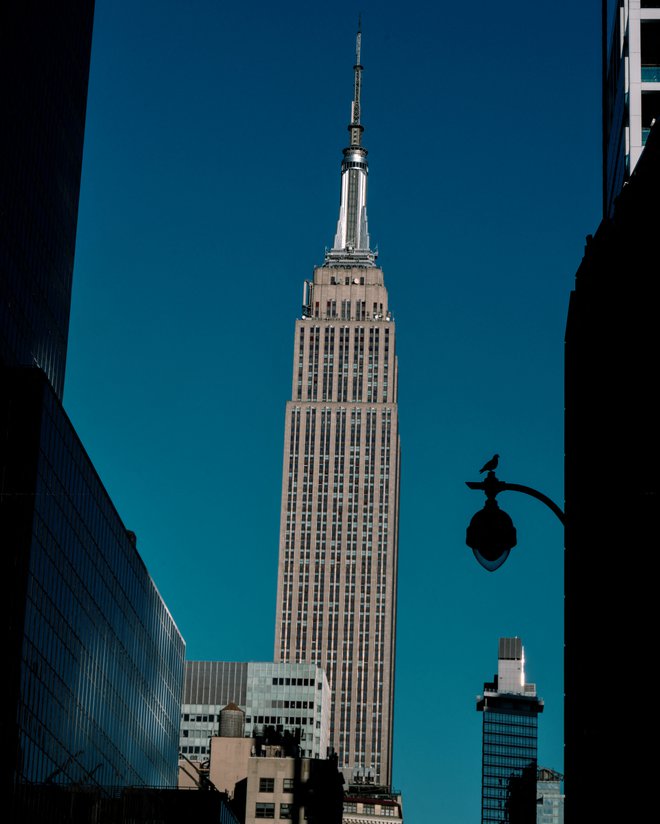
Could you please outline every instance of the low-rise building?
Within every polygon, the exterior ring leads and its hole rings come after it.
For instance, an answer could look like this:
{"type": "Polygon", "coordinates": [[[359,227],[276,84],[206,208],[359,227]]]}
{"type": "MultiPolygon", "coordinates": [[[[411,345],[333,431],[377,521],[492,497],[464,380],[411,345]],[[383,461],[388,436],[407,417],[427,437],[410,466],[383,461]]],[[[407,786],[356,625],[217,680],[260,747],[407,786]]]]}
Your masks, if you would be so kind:
{"type": "Polygon", "coordinates": [[[220,791],[227,796],[232,812],[242,824],[255,824],[259,820],[289,820],[303,824],[339,824],[342,820],[343,780],[335,755],[328,759],[301,757],[298,736],[268,728],[264,735],[256,738],[218,737],[211,738],[209,759],[200,764],[182,758],[180,762],[180,788],[220,791]]]}
{"type": "Polygon", "coordinates": [[[232,703],[245,713],[244,736],[248,738],[261,735],[267,727],[272,727],[281,732],[300,733],[301,755],[314,758],[328,756],[330,717],[330,687],[322,669],[313,664],[299,663],[188,661],[186,665],[185,687],[181,713],[180,753],[194,761],[203,762],[210,757],[210,739],[219,734],[220,712],[232,703]]]}
{"type": "Polygon", "coordinates": [[[302,757],[291,757],[286,754],[286,749],[279,745],[269,745],[261,747],[255,756],[250,757],[248,765],[245,824],[255,824],[263,819],[278,820],[288,820],[301,824],[339,824],[342,820],[343,777],[339,770],[336,757],[325,759],[302,757]]]}
{"type": "Polygon", "coordinates": [[[564,824],[564,803],[565,797],[562,789],[563,775],[549,768],[539,768],[537,772],[537,813],[536,820],[537,824],[564,824]]]}

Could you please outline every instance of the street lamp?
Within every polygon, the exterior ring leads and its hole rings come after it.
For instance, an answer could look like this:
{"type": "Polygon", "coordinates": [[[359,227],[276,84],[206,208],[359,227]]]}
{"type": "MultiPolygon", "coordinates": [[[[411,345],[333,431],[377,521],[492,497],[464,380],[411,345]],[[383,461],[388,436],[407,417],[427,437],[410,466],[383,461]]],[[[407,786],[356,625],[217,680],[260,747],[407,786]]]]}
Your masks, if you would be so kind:
{"type": "Polygon", "coordinates": [[[509,515],[499,508],[496,497],[501,491],[516,491],[535,497],[551,509],[564,526],[566,517],[560,507],[544,494],[530,487],[518,484],[512,484],[501,481],[496,477],[494,470],[489,470],[484,481],[465,482],[469,488],[475,490],[483,490],[486,496],[486,501],[483,509],[475,513],[466,531],[466,543],[472,549],[476,559],[487,571],[493,571],[499,568],[507,559],[511,550],[517,543],[516,529],[509,515]]]}

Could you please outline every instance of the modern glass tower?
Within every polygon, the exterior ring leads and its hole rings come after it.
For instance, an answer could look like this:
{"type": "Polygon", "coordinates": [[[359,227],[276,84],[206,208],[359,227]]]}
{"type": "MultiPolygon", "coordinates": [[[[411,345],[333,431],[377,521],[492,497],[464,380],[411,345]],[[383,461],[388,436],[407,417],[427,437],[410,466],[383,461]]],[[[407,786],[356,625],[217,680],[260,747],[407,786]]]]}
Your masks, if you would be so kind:
{"type": "Polygon", "coordinates": [[[363,147],[360,111],[361,73],[360,55],[361,35],[358,31],[349,146],[342,151],[340,212],[333,246],[304,288],[302,317],[296,321],[291,399],[286,406],[275,649],[275,661],[316,663],[326,671],[332,692],[331,741],[345,775],[359,769],[383,785],[391,782],[398,534],[400,453],[397,405],[397,366],[394,325],[381,269],[371,248],[367,220],[367,150],[363,147]]]}
{"type": "Polygon", "coordinates": [[[536,824],[537,740],[537,718],[543,707],[543,701],[537,697],[535,684],[525,683],[524,654],[521,639],[515,638],[499,638],[498,671],[493,681],[484,683],[484,692],[477,700],[477,710],[483,712],[482,791],[482,824],[536,824]]]}
{"type": "Polygon", "coordinates": [[[5,647],[3,679],[6,689],[0,712],[0,728],[3,738],[3,780],[10,784],[19,808],[37,785],[176,786],[180,706],[184,667],[185,644],[136,547],[136,536],[125,528],[44,372],[25,367],[4,370],[0,411],[0,537],[7,567],[0,586],[5,647]]]}
{"type": "Polygon", "coordinates": [[[0,132],[0,541],[5,566],[0,581],[0,621],[3,628],[3,699],[0,710],[0,790],[3,800],[3,822],[62,820],[49,805],[50,789],[89,787],[107,796],[104,786],[176,785],[179,716],[185,644],[137,550],[135,535],[125,528],[62,405],[94,9],[94,0],[46,3],[24,0],[0,4],[0,95],[3,117],[0,132]]]}

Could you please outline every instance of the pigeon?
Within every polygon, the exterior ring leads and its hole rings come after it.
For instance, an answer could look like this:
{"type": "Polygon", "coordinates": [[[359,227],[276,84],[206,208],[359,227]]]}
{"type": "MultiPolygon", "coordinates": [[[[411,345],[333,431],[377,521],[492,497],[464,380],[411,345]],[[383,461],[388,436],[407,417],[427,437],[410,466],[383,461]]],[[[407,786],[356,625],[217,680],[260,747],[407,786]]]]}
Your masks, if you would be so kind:
{"type": "Polygon", "coordinates": [[[484,466],[480,469],[480,473],[493,471],[498,467],[499,454],[495,454],[491,459],[484,464],[484,466]]]}

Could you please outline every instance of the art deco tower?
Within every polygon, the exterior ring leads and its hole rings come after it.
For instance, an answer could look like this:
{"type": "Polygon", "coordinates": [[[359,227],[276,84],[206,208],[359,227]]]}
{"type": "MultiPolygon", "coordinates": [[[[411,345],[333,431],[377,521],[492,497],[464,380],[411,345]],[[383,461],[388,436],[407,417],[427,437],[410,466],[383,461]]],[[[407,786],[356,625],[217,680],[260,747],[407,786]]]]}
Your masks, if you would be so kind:
{"type": "Polygon", "coordinates": [[[340,213],[333,246],[304,288],[302,319],[296,320],[291,401],[286,406],[275,651],[275,661],[314,662],[326,670],[333,696],[330,736],[341,768],[349,777],[354,769],[363,769],[377,783],[391,783],[397,570],[400,455],[397,407],[397,367],[394,326],[382,273],[370,246],[366,207],[368,167],[360,120],[361,65],[360,56],[361,35],[358,31],[349,147],[342,152],[340,213]]]}

